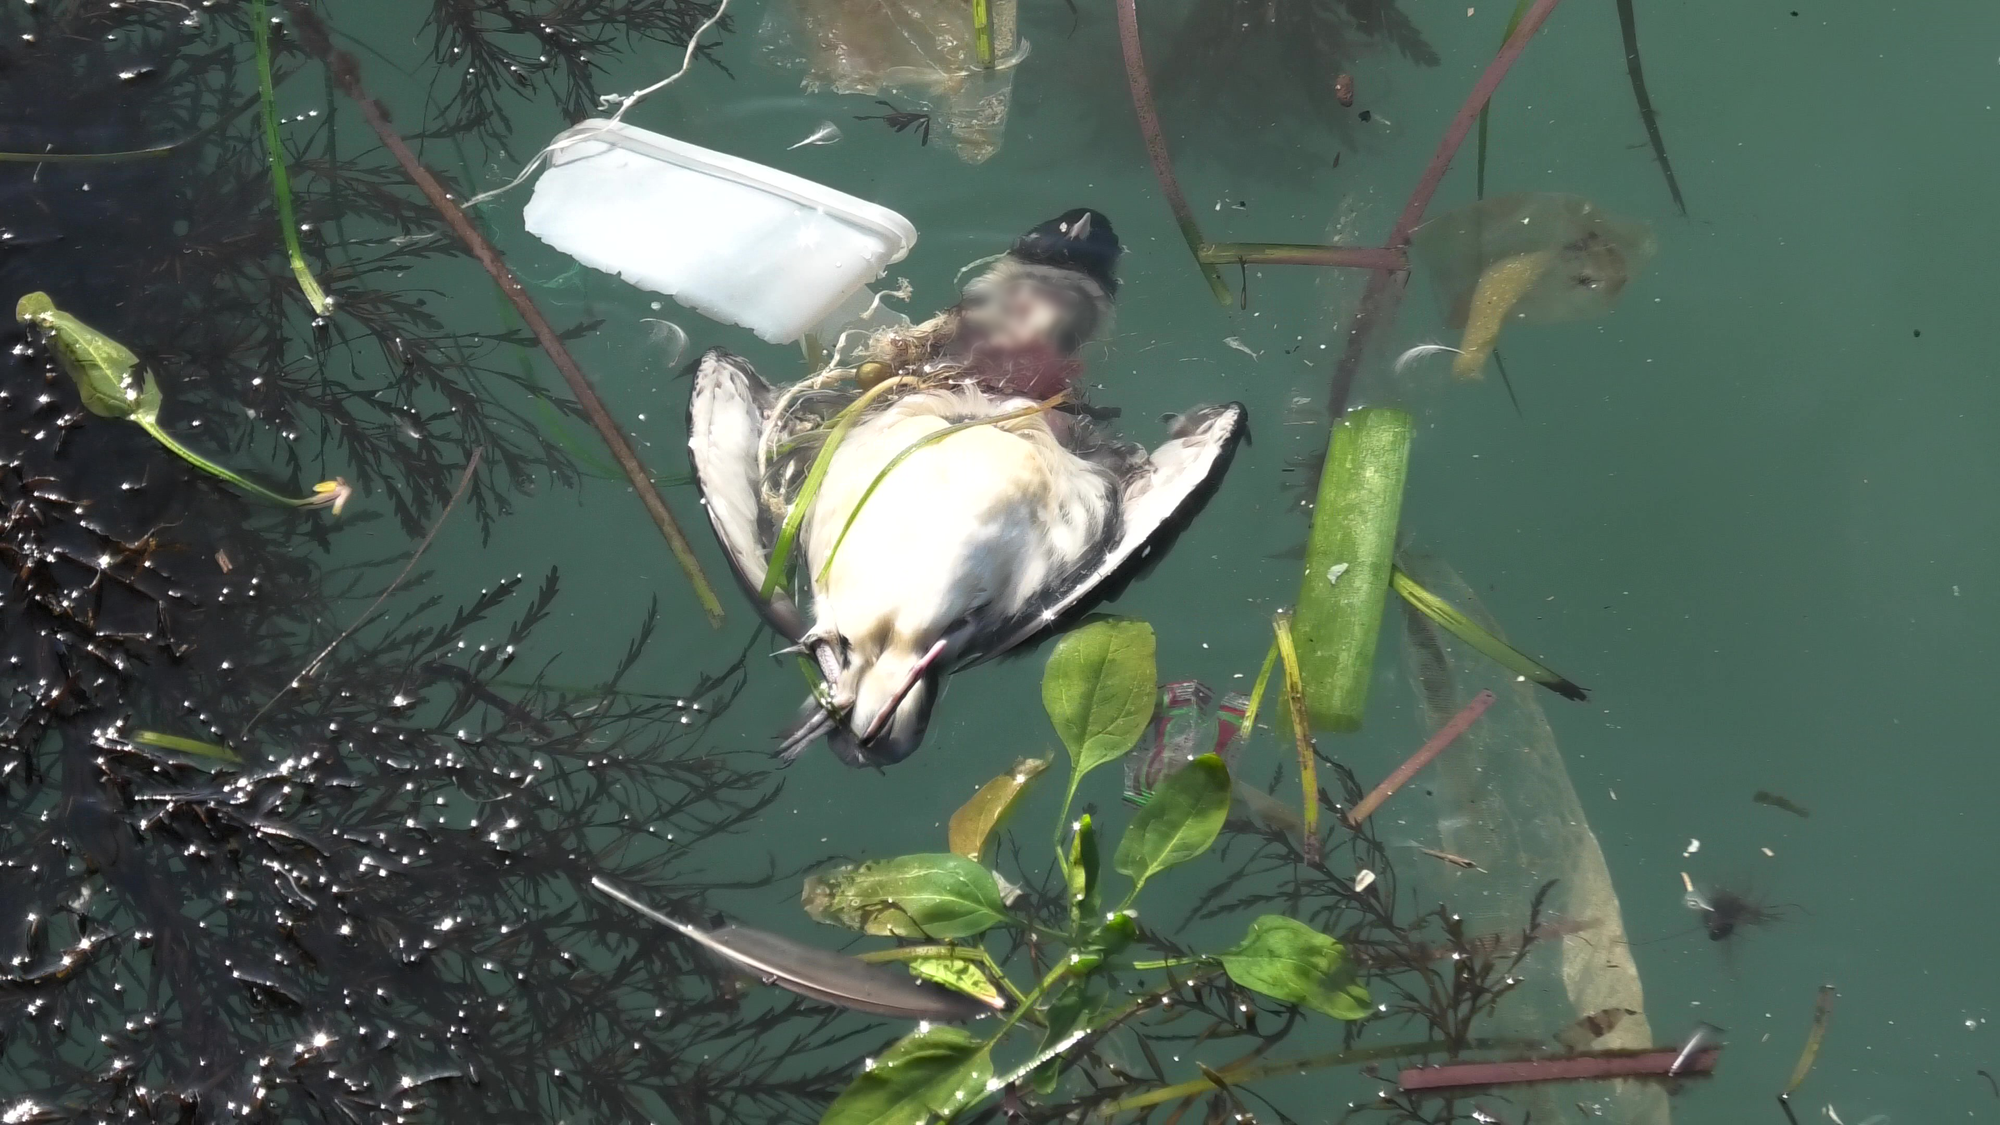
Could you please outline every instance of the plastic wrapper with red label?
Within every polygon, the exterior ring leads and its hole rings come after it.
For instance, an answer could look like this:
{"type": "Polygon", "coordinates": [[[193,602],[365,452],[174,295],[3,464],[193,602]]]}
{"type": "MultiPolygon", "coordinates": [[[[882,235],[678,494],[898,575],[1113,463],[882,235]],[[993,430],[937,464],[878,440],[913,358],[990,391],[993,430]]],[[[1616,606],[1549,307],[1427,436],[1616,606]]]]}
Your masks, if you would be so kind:
{"type": "Polygon", "coordinates": [[[1248,701],[1247,697],[1231,692],[1218,702],[1212,690],[1199,681],[1182,681],[1161,685],[1150,729],[1134,752],[1126,757],[1125,800],[1143,807],[1161,782],[1199,756],[1214,752],[1230,764],[1248,701]]]}

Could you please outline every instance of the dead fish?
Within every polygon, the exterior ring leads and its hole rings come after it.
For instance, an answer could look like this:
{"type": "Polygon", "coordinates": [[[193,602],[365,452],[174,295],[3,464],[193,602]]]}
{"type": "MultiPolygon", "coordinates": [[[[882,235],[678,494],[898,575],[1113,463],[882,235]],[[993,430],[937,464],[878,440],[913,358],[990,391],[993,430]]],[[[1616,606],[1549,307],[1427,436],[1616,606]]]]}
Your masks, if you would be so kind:
{"type": "Polygon", "coordinates": [[[1753,802],[1783,810],[1803,818],[1809,818],[1811,814],[1808,809],[1780,795],[1764,790],[1759,790],[1752,795],[1753,802]]]}
{"type": "Polygon", "coordinates": [[[1579,1051],[1605,1036],[1617,1027],[1624,1017],[1639,1014],[1636,1010],[1612,1007],[1599,1010],[1585,1015],[1558,1032],[1554,1037],[1559,1044],[1572,1051],[1579,1051]]]}
{"type": "Polygon", "coordinates": [[[799,943],[769,932],[733,925],[703,929],[654,910],[600,878],[592,878],[591,886],[647,917],[671,929],[758,980],[834,1006],[900,1018],[960,1022],[989,1012],[987,1005],[970,996],[912,979],[900,971],[799,943]]]}
{"type": "Polygon", "coordinates": [[[1224,339],[1225,345],[1251,357],[1253,361],[1260,358],[1260,353],[1252,349],[1239,338],[1232,336],[1224,339]]]}

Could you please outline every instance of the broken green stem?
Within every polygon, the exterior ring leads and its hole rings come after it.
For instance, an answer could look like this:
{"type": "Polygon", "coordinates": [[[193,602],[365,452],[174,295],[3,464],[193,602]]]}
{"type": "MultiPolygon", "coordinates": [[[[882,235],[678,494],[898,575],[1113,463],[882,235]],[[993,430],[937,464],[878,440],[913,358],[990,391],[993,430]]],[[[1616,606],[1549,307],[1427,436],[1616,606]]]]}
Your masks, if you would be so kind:
{"type": "Polygon", "coordinates": [[[1137,20],[1136,0],[1116,0],[1118,33],[1131,95],[1148,154],[1163,194],[1202,273],[1217,300],[1226,308],[1234,303],[1234,298],[1215,266],[1202,259],[1203,240],[1192,211],[1176,179],[1145,65],[1137,20]]]}
{"type": "Polygon", "coordinates": [[[251,0],[251,20],[257,65],[262,118],[277,212],[291,268],[303,294],[316,316],[325,317],[332,311],[332,305],[306,263],[299,239],[288,173],[285,166],[278,125],[270,63],[269,26],[264,0],[251,0]]]}
{"type": "Polygon", "coordinates": [[[172,437],[156,422],[134,415],[128,419],[138,425],[168,450],[194,467],[208,473],[257,496],[277,504],[294,507],[303,507],[316,503],[317,497],[289,498],[262,487],[230,470],[205,458],[182,445],[172,437]]]}

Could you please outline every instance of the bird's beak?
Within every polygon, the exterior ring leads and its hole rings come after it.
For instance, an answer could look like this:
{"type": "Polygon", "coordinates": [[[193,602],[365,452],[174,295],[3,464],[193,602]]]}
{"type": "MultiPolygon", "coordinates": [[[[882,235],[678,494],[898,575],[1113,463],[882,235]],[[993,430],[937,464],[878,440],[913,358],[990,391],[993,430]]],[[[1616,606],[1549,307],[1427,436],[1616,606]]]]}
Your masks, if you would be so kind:
{"type": "Polygon", "coordinates": [[[859,740],[865,746],[880,735],[908,695],[943,654],[948,646],[949,636],[938,640],[912,667],[905,680],[894,694],[879,711],[859,740]]]}

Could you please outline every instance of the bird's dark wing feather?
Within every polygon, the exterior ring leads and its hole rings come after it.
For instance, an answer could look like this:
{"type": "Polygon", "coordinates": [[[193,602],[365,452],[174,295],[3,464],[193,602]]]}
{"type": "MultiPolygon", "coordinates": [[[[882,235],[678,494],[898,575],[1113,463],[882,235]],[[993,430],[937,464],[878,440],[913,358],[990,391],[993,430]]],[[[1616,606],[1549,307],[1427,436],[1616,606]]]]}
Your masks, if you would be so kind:
{"type": "Polygon", "coordinates": [[[769,532],[761,518],[757,449],[765,420],[777,394],[745,360],[717,347],[704,353],[694,364],[694,382],[689,409],[689,449],[695,477],[709,519],[737,577],[764,619],[779,633],[796,643],[807,628],[798,608],[782,590],[766,601],[758,595],[766,576],[769,532]]]}
{"type": "Polygon", "coordinates": [[[1183,527],[1200,511],[1221,481],[1239,442],[1247,436],[1247,412],[1240,402],[1199,409],[1181,417],[1170,440],[1151,452],[1121,483],[1120,518],[1115,529],[1116,538],[1095,561],[1031,611],[995,631],[993,643],[978,645],[963,667],[998,656],[1080,615],[1112,596],[1167,549],[1183,527]]]}

